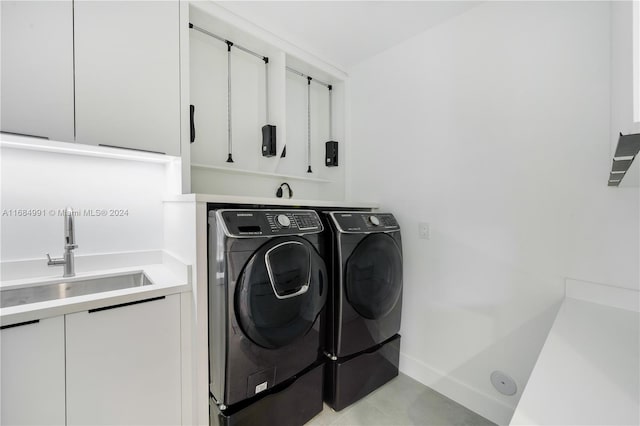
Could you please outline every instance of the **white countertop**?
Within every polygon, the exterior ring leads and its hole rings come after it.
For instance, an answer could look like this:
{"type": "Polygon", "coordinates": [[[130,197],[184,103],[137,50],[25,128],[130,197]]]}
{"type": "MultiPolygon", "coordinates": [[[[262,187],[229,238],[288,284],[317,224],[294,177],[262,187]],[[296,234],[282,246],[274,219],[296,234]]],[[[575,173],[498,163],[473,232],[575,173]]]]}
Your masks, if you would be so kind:
{"type": "Polygon", "coordinates": [[[120,253],[111,255],[77,256],[76,261],[76,276],[67,280],[60,280],[61,272],[60,268],[55,268],[56,275],[38,275],[41,259],[2,263],[3,269],[9,269],[2,274],[11,279],[0,280],[0,288],[5,289],[44,284],[51,282],[64,282],[107,277],[129,273],[143,272],[153,284],[148,285],[41,302],[15,306],[0,309],[0,325],[2,326],[107,306],[121,304],[150,298],[159,297],[191,290],[191,268],[164,252],[120,253]]]}
{"type": "MultiPolygon", "coordinates": [[[[636,310],[604,305],[586,300],[586,292],[582,292],[579,298],[567,297],[560,309],[513,416],[510,425],[640,425],[640,315],[636,310]]],[[[638,291],[625,290],[626,297],[638,297],[638,291]]]]}
{"type": "Polygon", "coordinates": [[[181,195],[176,195],[165,198],[165,202],[196,202],[219,203],[229,204],[268,205],[304,207],[325,207],[348,208],[358,208],[375,209],[379,207],[377,203],[358,201],[307,200],[292,198],[293,199],[278,198],[241,196],[206,194],[185,194],[181,195]]]}

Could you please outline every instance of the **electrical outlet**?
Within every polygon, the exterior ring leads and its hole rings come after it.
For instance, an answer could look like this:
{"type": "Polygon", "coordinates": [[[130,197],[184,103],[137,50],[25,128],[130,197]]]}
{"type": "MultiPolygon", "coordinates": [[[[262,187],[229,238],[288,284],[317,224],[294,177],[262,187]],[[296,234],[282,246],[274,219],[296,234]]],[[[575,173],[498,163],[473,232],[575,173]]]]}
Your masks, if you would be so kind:
{"type": "Polygon", "coordinates": [[[422,223],[419,223],[419,238],[422,239],[430,239],[430,227],[429,223],[424,222],[420,222],[422,223]]]}

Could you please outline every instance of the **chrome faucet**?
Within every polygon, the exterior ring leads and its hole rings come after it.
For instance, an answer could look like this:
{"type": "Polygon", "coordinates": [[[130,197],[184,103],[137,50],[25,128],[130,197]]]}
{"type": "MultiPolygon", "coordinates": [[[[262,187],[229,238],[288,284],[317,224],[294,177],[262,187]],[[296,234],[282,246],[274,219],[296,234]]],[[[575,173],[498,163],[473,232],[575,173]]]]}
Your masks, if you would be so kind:
{"type": "Polygon", "coordinates": [[[64,235],[65,239],[64,250],[64,254],[62,258],[52,258],[47,252],[48,264],[49,266],[60,265],[64,265],[64,270],[63,277],[71,277],[75,276],[75,266],[73,249],[79,247],[75,243],[75,227],[73,211],[69,206],[65,211],[64,218],[64,235]]]}

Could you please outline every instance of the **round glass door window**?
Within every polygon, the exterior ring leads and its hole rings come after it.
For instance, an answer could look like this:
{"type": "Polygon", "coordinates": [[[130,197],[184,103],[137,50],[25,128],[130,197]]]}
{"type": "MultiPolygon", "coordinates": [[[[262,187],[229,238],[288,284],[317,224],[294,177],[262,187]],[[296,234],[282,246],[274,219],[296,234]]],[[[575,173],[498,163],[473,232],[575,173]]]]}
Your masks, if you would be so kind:
{"type": "Polygon", "coordinates": [[[400,298],[402,287],[402,258],[400,250],[394,239],[383,233],[378,233],[367,236],[356,247],[346,263],[345,272],[345,290],[348,301],[358,314],[368,319],[379,319],[389,314],[400,298]]]}
{"type": "Polygon", "coordinates": [[[253,342],[265,348],[274,349],[288,345],[307,333],[312,327],[317,317],[325,304],[327,291],[327,275],[324,262],[316,250],[308,241],[298,237],[272,239],[254,253],[244,267],[236,286],[235,295],[236,316],[243,331],[253,342]]]}

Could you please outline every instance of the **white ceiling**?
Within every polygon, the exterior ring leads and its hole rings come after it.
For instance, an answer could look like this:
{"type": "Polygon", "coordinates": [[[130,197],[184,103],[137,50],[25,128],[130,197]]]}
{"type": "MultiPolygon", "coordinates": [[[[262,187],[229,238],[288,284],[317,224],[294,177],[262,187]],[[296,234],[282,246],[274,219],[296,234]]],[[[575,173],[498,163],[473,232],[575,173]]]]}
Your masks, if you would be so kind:
{"type": "Polygon", "coordinates": [[[335,66],[344,70],[411,37],[427,30],[460,14],[479,3],[468,1],[221,1],[221,6],[274,34],[316,55],[335,66]]]}

